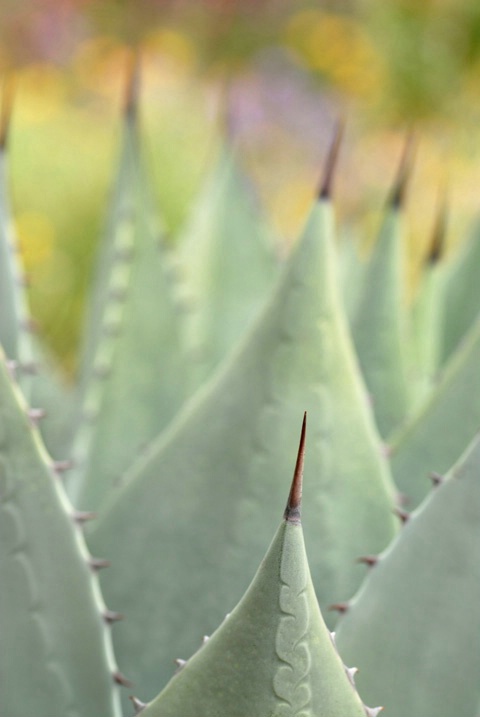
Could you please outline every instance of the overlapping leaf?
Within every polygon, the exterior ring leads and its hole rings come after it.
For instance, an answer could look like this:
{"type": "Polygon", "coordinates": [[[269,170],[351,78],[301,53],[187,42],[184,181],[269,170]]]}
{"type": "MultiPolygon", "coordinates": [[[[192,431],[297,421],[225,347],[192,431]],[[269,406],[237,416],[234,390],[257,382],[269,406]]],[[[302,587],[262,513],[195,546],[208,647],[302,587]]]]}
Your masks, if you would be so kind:
{"type": "Polygon", "coordinates": [[[191,654],[202,632],[213,629],[246,589],[247,576],[252,574],[275,527],[279,506],[278,478],[293,451],[292,440],[299,418],[306,408],[312,414],[307,496],[311,510],[305,526],[314,582],[322,606],[335,602],[358,586],[363,569],[353,564],[359,554],[373,552],[387,544],[396,528],[391,511],[393,491],[356,364],[338,294],[330,203],[324,199],[314,209],[273,297],[241,347],[208,386],[202,391],[132,472],[121,492],[111,501],[91,536],[92,545],[110,558],[116,567],[105,578],[106,595],[130,618],[116,631],[117,647],[126,671],[133,675],[141,693],[150,698],[170,674],[172,655],[191,654]]]}
{"type": "Polygon", "coordinates": [[[385,701],[390,717],[471,717],[476,714],[480,691],[478,677],[480,669],[480,441],[478,435],[467,453],[445,480],[410,518],[393,546],[381,556],[364,586],[352,602],[337,631],[337,643],[344,659],[353,660],[359,668],[358,684],[363,698],[385,701]]]}
{"type": "Polygon", "coordinates": [[[392,438],[391,455],[391,465],[395,481],[401,492],[405,494],[411,507],[416,506],[428,491],[429,483],[428,478],[432,472],[445,473],[459,457],[480,427],[480,375],[478,370],[480,359],[480,321],[477,321],[460,347],[451,358],[440,379],[438,385],[425,404],[404,429],[392,438]]]}
{"type": "Polygon", "coordinates": [[[0,593],[0,627],[1,639],[0,662],[1,687],[0,694],[0,714],[10,717],[89,717],[100,714],[104,717],[117,717],[121,714],[118,695],[113,682],[114,663],[108,628],[102,622],[101,611],[104,607],[96,580],[88,563],[89,555],[56,475],[52,471],[38,434],[27,415],[22,396],[9,380],[3,355],[0,362],[0,571],[2,586],[0,593]]]}
{"type": "Polygon", "coordinates": [[[393,202],[388,208],[381,231],[365,270],[357,305],[352,320],[352,334],[366,384],[371,394],[378,427],[382,436],[386,437],[405,420],[411,404],[406,306],[404,291],[403,260],[402,209],[399,203],[393,202]]]}
{"type": "MultiPolygon", "coordinates": [[[[146,717],[177,717],[181,715],[195,715],[199,717],[250,717],[310,715],[317,717],[360,717],[377,714],[377,710],[368,710],[362,703],[337,652],[320,612],[309,572],[299,515],[298,493],[287,507],[286,514],[254,579],[241,601],[206,643],[181,669],[157,698],[141,712],[146,717]]],[[[299,490],[294,481],[292,492],[299,490]]]]}
{"type": "Polygon", "coordinates": [[[200,384],[227,354],[248,328],[273,285],[278,262],[274,255],[274,244],[265,222],[255,204],[252,192],[239,168],[235,152],[224,147],[195,205],[188,223],[178,240],[179,248],[179,267],[187,296],[187,306],[184,337],[190,359],[192,375],[191,386],[200,384]]]}
{"type": "Polygon", "coordinates": [[[76,427],[72,451],[74,467],[68,486],[76,506],[97,510],[108,496],[126,468],[149,441],[166,426],[185,398],[186,373],[179,333],[178,318],[172,298],[160,233],[156,231],[138,145],[135,106],[129,105],[126,112],[122,155],[107,234],[103,248],[86,339],[82,371],[81,408],[76,427]]]}

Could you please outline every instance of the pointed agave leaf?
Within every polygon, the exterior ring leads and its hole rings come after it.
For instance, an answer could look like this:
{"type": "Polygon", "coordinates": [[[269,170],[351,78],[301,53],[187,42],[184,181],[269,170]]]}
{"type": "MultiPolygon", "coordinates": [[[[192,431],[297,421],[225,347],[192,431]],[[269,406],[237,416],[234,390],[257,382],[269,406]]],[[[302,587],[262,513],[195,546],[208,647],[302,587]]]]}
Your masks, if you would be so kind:
{"type": "Polygon", "coordinates": [[[429,484],[428,478],[432,472],[444,474],[458,458],[466,446],[472,440],[480,425],[480,377],[478,369],[480,362],[480,320],[477,321],[460,347],[451,358],[442,375],[436,388],[424,405],[414,416],[407,426],[392,437],[390,453],[392,469],[396,485],[408,500],[409,507],[415,507],[428,492],[429,484]]]}
{"type": "Polygon", "coordinates": [[[87,563],[89,556],[79,528],[72,519],[72,511],[55,475],[48,465],[48,459],[36,429],[27,415],[22,396],[10,381],[2,355],[0,363],[0,570],[2,589],[0,593],[1,674],[0,714],[10,717],[89,717],[100,714],[104,717],[120,717],[120,705],[112,674],[116,671],[108,627],[102,624],[101,612],[104,608],[96,579],[87,563]]]}
{"type": "Polygon", "coordinates": [[[352,333],[361,368],[368,388],[371,394],[378,427],[382,436],[387,437],[407,416],[411,401],[409,382],[408,331],[404,287],[403,228],[403,196],[406,179],[406,155],[404,155],[396,184],[389,203],[380,233],[364,273],[362,288],[358,297],[357,309],[352,321],[352,333]]]}
{"type": "Polygon", "coordinates": [[[363,570],[353,564],[359,551],[367,554],[383,548],[394,534],[393,489],[358,371],[337,292],[331,209],[327,199],[314,206],[300,241],[269,304],[246,339],[212,382],[188,405],[165,436],[161,437],[128,476],[125,486],[109,504],[91,535],[91,544],[117,566],[103,581],[107,596],[130,618],[116,633],[117,646],[126,670],[133,674],[141,694],[151,697],[160,678],[169,677],[171,654],[191,654],[201,633],[213,629],[247,587],[248,575],[254,572],[276,523],[279,508],[277,478],[293,449],[292,440],[299,417],[306,408],[311,416],[312,438],[309,450],[309,477],[307,492],[312,514],[304,527],[313,556],[312,573],[322,608],[356,589],[363,570]],[[197,530],[199,518],[206,528],[197,530]]]}
{"type": "Polygon", "coordinates": [[[445,237],[446,221],[446,210],[444,202],[437,217],[429,253],[424,266],[419,288],[412,310],[412,331],[414,343],[415,366],[417,371],[415,395],[415,404],[420,405],[434,385],[440,368],[444,326],[444,297],[446,273],[444,264],[441,259],[445,237]]]}
{"type": "Polygon", "coordinates": [[[445,300],[444,337],[442,351],[442,362],[446,362],[455,351],[480,312],[480,224],[478,220],[470,238],[461,249],[455,260],[450,265],[446,279],[445,300]]]}
{"type": "Polygon", "coordinates": [[[472,717],[480,697],[480,560],[480,439],[478,435],[469,450],[449,475],[410,518],[393,545],[379,560],[340,623],[337,633],[337,643],[343,657],[359,666],[358,685],[363,697],[388,700],[388,712],[391,717],[472,717]]]}
{"type": "Polygon", "coordinates": [[[82,399],[71,457],[75,466],[68,484],[73,501],[82,508],[98,510],[126,468],[143,448],[169,421],[184,399],[185,368],[180,345],[178,319],[173,301],[160,239],[152,223],[152,212],[138,145],[136,114],[130,102],[126,112],[122,154],[111,216],[101,258],[86,340],[82,373],[82,399]]]}
{"type": "Polygon", "coordinates": [[[359,254],[357,237],[350,228],[347,232],[344,231],[338,245],[339,280],[340,280],[343,299],[345,310],[350,321],[355,315],[357,306],[362,289],[366,267],[359,254]]]}
{"type": "Polygon", "coordinates": [[[302,458],[300,454],[285,517],[257,573],[243,598],[218,629],[193,657],[185,663],[159,696],[142,710],[142,717],[178,717],[183,714],[199,717],[261,717],[293,717],[297,715],[314,715],[318,717],[365,717],[366,710],[348,676],[319,610],[309,572],[300,520],[300,502],[302,458]]]}
{"type": "Polygon", "coordinates": [[[185,341],[194,369],[193,386],[201,383],[230,351],[256,315],[268,292],[272,288],[278,262],[274,256],[272,238],[267,230],[266,223],[254,203],[252,192],[238,166],[235,151],[223,147],[215,166],[193,210],[190,220],[179,238],[179,262],[188,303],[185,319],[185,341]]]}

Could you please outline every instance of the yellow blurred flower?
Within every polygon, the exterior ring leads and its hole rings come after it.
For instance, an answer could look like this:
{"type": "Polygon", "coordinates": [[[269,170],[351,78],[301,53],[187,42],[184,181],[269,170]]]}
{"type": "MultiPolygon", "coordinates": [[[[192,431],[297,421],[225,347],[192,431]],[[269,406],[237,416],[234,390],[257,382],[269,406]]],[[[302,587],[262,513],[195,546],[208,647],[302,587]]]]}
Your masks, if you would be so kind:
{"type": "Polygon", "coordinates": [[[285,34],[285,42],[298,58],[311,69],[320,72],[330,81],[342,90],[356,96],[367,98],[378,92],[384,85],[384,70],[382,58],[360,23],[351,17],[318,11],[310,10],[296,14],[288,23],[285,34]]]}

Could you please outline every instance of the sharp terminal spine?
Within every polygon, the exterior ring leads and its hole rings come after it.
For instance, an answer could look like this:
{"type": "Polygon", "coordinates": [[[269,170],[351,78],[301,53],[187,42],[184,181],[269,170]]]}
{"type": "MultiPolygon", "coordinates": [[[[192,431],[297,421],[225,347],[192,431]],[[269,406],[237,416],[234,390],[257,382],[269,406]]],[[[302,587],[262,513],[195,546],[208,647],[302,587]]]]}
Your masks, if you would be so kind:
{"type": "Polygon", "coordinates": [[[427,264],[432,266],[440,262],[445,252],[445,243],[447,231],[448,219],[448,209],[446,196],[447,192],[444,186],[440,191],[440,195],[431,238],[429,250],[426,260],[427,264]]]}
{"type": "Polygon", "coordinates": [[[135,122],[138,114],[138,110],[140,83],[140,58],[138,49],[134,49],[128,59],[129,63],[128,68],[128,75],[126,89],[125,93],[124,108],[125,117],[131,121],[135,122]]]}
{"type": "Polygon", "coordinates": [[[328,153],[323,176],[318,193],[319,200],[329,200],[332,195],[333,183],[335,172],[337,166],[339,153],[343,136],[344,128],[344,121],[340,120],[337,120],[334,130],[333,136],[328,153]]]}
{"type": "Polygon", "coordinates": [[[305,411],[303,419],[300,440],[294,473],[288,500],[284,515],[285,520],[291,523],[300,524],[301,520],[301,507],[302,489],[304,462],[305,447],[306,425],[307,414],[305,411]]]}
{"type": "Polygon", "coordinates": [[[377,707],[373,708],[365,706],[366,716],[369,717],[376,717],[382,712],[384,708],[382,707],[377,707]]]}
{"type": "Polygon", "coordinates": [[[400,162],[391,192],[387,203],[394,209],[399,210],[404,206],[407,187],[410,178],[413,163],[414,147],[414,133],[410,130],[407,134],[401,157],[400,162]]]}

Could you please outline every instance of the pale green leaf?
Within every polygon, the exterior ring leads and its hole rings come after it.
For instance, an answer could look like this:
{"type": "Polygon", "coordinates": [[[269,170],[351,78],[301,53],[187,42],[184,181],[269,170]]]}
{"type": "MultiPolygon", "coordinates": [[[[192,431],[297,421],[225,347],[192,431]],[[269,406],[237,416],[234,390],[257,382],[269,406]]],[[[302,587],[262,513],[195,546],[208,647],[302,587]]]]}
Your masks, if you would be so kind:
{"type": "Polygon", "coordinates": [[[341,621],[337,633],[337,643],[344,659],[351,661],[359,668],[357,683],[363,698],[383,701],[390,717],[473,717],[480,697],[480,560],[480,440],[477,436],[469,450],[447,478],[409,519],[392,547],[383,554],[341,621]]]}

